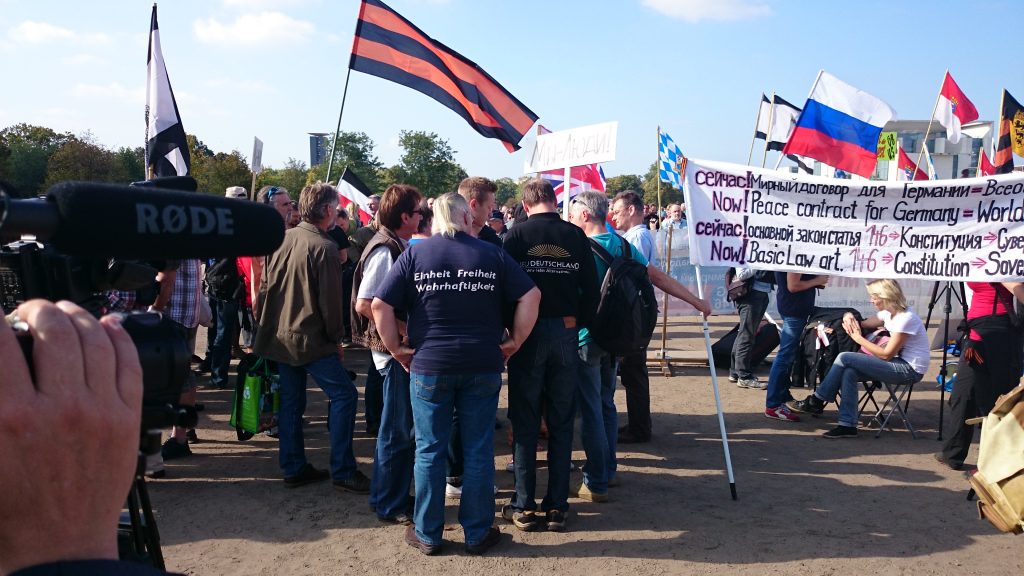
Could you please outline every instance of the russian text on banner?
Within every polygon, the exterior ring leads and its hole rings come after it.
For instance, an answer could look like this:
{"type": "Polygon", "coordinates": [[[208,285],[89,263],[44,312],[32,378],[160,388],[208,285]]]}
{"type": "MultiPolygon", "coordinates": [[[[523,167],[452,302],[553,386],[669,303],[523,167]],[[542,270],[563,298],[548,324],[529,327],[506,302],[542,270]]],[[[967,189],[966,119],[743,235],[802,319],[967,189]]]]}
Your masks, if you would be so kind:
{"type": "Polygon", "coordinates": [[[1024,277],[1024,174],[922,182],[869,181],[864,183],[809,176],[786,176],[774,171],[733,164],[690,159],[687,165],[684,190],[690,214],[689,231],[691,263],[704,266],[748,265],[755,268],[865,278],[916,278],[924,280],[1009,281],[1024,277]]]}

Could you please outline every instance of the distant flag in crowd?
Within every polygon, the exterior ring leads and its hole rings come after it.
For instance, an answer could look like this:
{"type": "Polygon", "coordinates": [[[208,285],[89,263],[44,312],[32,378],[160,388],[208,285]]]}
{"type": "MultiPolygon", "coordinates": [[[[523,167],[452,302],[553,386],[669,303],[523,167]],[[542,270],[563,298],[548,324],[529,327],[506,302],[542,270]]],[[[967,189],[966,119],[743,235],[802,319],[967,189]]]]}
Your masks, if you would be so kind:
{"type": "Polygon", "coordinates": [[[915,164],[901,147],[898,152],[897,176],[897,180],[909,181],[912,180],[929,180],[928,175],[915,164]]]}
{"type": "Polygon", "coordinates": [[[778,96],[774,94],[771,109],[771,128],[768,136],[766,145],[768,150],[780,151],[784,149],[785,145],[793,131],[795,127],[801,111],[801,109],[778,96]]]}
{"type": "Polygon", "coordinates": [[[762,93],[755,129],[754,139],[766,140],[770,127],[771,107],[771,102],[766,95],[762,93]]]}
{"type": "Polygon", "coordinates": [[[1002,97],[1002,106],[999,127],[997,144],[993,160],[997,174],[1011,173],[1014,167],[1012,154],[1024,157],[1024,108],[1009,92],[1004,89],[1002,97]]]}
{"type": "Polygon", "coordinates": [[[668,134],[664,132],[659,132],[659,176],[661,181],[668,183],[679,189],[682,189],[682,182],[681,165],[683,158],[683,154],[668,134]]]}
{"type": "Polygon", "coordinates": [[[814,85],[794,130],[783,150],[783,154],[797,154],[815,159],[834,167],[869,178],[874,171],[877,161],[877,147],[880,134],[885,124],[895,116],[895,111],[885,102],[842,81],[827,72],[821,71],[814,85]]]}
{"type": "Polygon", "coordinates": [[[185,133],[180,118],[162,54],[157,19],[157,5],[153,4],[147,63],[148,77],[147,81],[146,126],[146,138],[145,159],[148,179],[159,177],[189,175],[190,167],[190,157],[185,133]]]}
{"type": "Polygon", "coordinates": [[[789,154],[785,157],[795,163],[800,170],[808,174],[813,174],[813,169],[811,165],[807,162],[805,158],[798,155],[793,154],[789,154]]]}
{"type": "Polygon", "coordinates": [[[927,147],[928,146],[923,146],[922,150],[923,156],[926,164],[928,179],[937,179],[936,171],[931,154],[927,147]]]}
{"type": "Polygon", "coordinates": [[[996,174],[996,168],[988,158],[984,149],[981,149],[980,152],[977,173],[978,176],[990,176],[996,174]]]}
{"type": "MultiPolygon", "coordinates": [[[[581,192],[588,191],[604,192],[606,188],[606,181],[603,170],[599,164],[591,164],[572,167],[570,171],[570,198],[574,197],[581,192]]],[[[564,169],[555,169],[539,173],[538,176],[548,181],[554,189],[558,203],[562,203],[562,195],[564,191],[564,169]]],[[[544,125],[538,125],[538,135],[552,133],[544,125]]]]}
{"type": "Polygon", "coordinates": [[[410,22],[379,0],[363,0],[360,8],[349,68],[401,84],[427,95],[460,115],[475,130],[486,137],[499,139],[511,153],[518,149],[520,141],[538,117],[476,64],[428,36],[410,22]]]}
{"type": "Polygon", "coordinates": [[[364,225],[368,224],[372,216],[369,211],[369,196],[373,194],[369,189],[352,170],[346,167],[339,180],[337,188],[339,195],[339,200],[343,205],[350,204],[354,209],[358,210],[358,215],[359,219],[364,225]]]}
{"type": "Polygon", "coordinates": [[[947,70],[945,75],[933,117],[946,128],[948,142],[955,144],[960,141],[961,126],[979,118],[979,114],[976,108],[961,90],[947,70]]]}

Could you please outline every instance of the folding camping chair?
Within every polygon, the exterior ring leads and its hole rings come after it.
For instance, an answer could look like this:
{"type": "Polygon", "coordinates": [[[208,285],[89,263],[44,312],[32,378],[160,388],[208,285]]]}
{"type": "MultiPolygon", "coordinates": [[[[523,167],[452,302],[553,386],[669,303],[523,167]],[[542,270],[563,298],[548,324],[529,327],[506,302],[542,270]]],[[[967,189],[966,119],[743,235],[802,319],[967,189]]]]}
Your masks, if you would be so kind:
{"type": "Polygon", "coordinates": [[[895,415],[899,417],[914,439],[918,438],[908,416],[910,394],[915,384],[895,384],[875,380],[861,381],[865,391],[859,401],[859,415],[867,411],[869,403],[874,409],[874,414],[868,419],[868,423],[877,422],[879,426],[876,437],[880,437],[881,433],[889,424],[890,419],[895,415]],[[874,396],[875,392],[884,392],[883,402],[880,406],[874,396]]]}

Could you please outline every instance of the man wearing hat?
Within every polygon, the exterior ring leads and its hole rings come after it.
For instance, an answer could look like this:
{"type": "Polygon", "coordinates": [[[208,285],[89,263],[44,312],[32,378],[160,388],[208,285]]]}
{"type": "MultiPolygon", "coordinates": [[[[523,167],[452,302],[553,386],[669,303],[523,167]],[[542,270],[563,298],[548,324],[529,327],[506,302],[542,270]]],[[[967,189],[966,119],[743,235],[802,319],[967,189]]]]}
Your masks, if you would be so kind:
{"type": "Polygon", "coordinates": [[[500,239],[504,239],[505,234],[507,233],[507,229],[505,226],[504,217],[501,211],[497,210],[493,210],[490,215],[487,224],[497,235],[500,239]]]}
{"type": "Polygon", "coordinates": [[[246,188],[239,186],[231,186],[226,188],[225,196],[228,198],[232,198],[247,199],[248,197],[246,188]]]}

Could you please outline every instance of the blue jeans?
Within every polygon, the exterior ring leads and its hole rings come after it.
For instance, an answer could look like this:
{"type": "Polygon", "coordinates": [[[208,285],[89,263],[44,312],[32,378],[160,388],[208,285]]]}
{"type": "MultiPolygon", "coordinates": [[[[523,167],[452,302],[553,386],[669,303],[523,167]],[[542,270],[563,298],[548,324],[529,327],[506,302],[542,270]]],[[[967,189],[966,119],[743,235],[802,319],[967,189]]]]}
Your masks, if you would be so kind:
{"type": "Polygon", "coordinates": [[[293,476],[299,473],[306,463],[302,425],[302,419],[306,406],[306,376],[310,375],[326,394],[330,402],[330,410],[328,418],[330,446],[330,469],[333,480],[344,480],[350,478],[357,470],[352,443],[357,401],[357,391],[337,355],[333,354],[301,366],[292,366],[282,363],[278,364],[280,379],[279,445],[279,463],[285,477],[293,476]]]}
{"type": "Polygon", "coordinates": [[[807,321],[806,317],[783,316],[783,326],[780,336],[779,348],[771,368],[767,387],[766,408],[774,408],[780,406],[789,398],[790,376],[790,370],[801,342],[801,337],[807,321]]]}
{"type": "Polygon", "coordinates": [[[384,405],[377,440],[369,502],[380,518],[388,518],[411,511],[409,492],[412,480],[415,448],[410,392],[410,380],[408,374],[398,361],[391,359],[381,373],[384,379],[383,389],[384,405]]]}
{"type": "Polygon", "coordinates": [[[608,483],[615,475],[617,464],[616,458],[618,426],[617,410],[613,400],[616,382],[616,363],[614,358],[593,342],[579,348],[577,402],[581,415],[581,439],[587,459],[583,469],[584,482],[594,493],[607,493],[608,483]]]}
{"type": "Polygon", "coordinates": [[[211,372],[211,384],[217,388],[224,389],[228,387],[229,364],[230,364],[232,343],[236,335],[236,328],[238,324],[238,300],[222,300],[213,296],[209,296],[209,302],[213,315],[216,319],[216,332],[208,347],[208,353],[211,372]]]}
{"type": "Polygon", "coordinates": [[[414,473],[416,491],[414,517],[417,535],[422,542],[432,545],[441,545],[444,524],[445,482],[447,463],[447,448],[451,432],[453,413],[458,413],[462,432],[462,444],[465,461],[459,513],[459,520],[464,530],[465,542],[470,545],[479,544],[485,537],[494,520],[494,451],[493,447],[494,425],[501,382],[501,373],[432,375],[413,373],[411,377],[411,400],[416,442],[416,451],[414,473]]]}
{"type": "Polygon", "coordinates": [[[842,398],[839,408],[839,425],[843,426],[856,427],[859,403],[859,382],[865,380],[876,380],[896,385],[906,385],[915,383],[921,380],[923,375],[918,373],[901,358],[895,357],[891,361],[882,360],[871,355],[857,352],[842,352],[837,357],[829,371],[815,392],[816,397],[827,402],[834,402],[837,392],[842,392],[842,398]]]}
{"type": "Polygon", "coordinates": [[[577,388],[578,340],[578,328],[566,328],[563,318],[539,318],[530,336],[508,361],[509,381],[509,416],[513,426],[515,475],[516,492],[511,501],[513,508],[520,510],[536,510],[536,452],[542,412],[546,412],[546,419],[549,433],[548,450],[548,474],[547,492],[541,504],[541,510],[557,509],[564,512],[569,509],[568,498],[573,435],[574,401],[577,388]]]}

